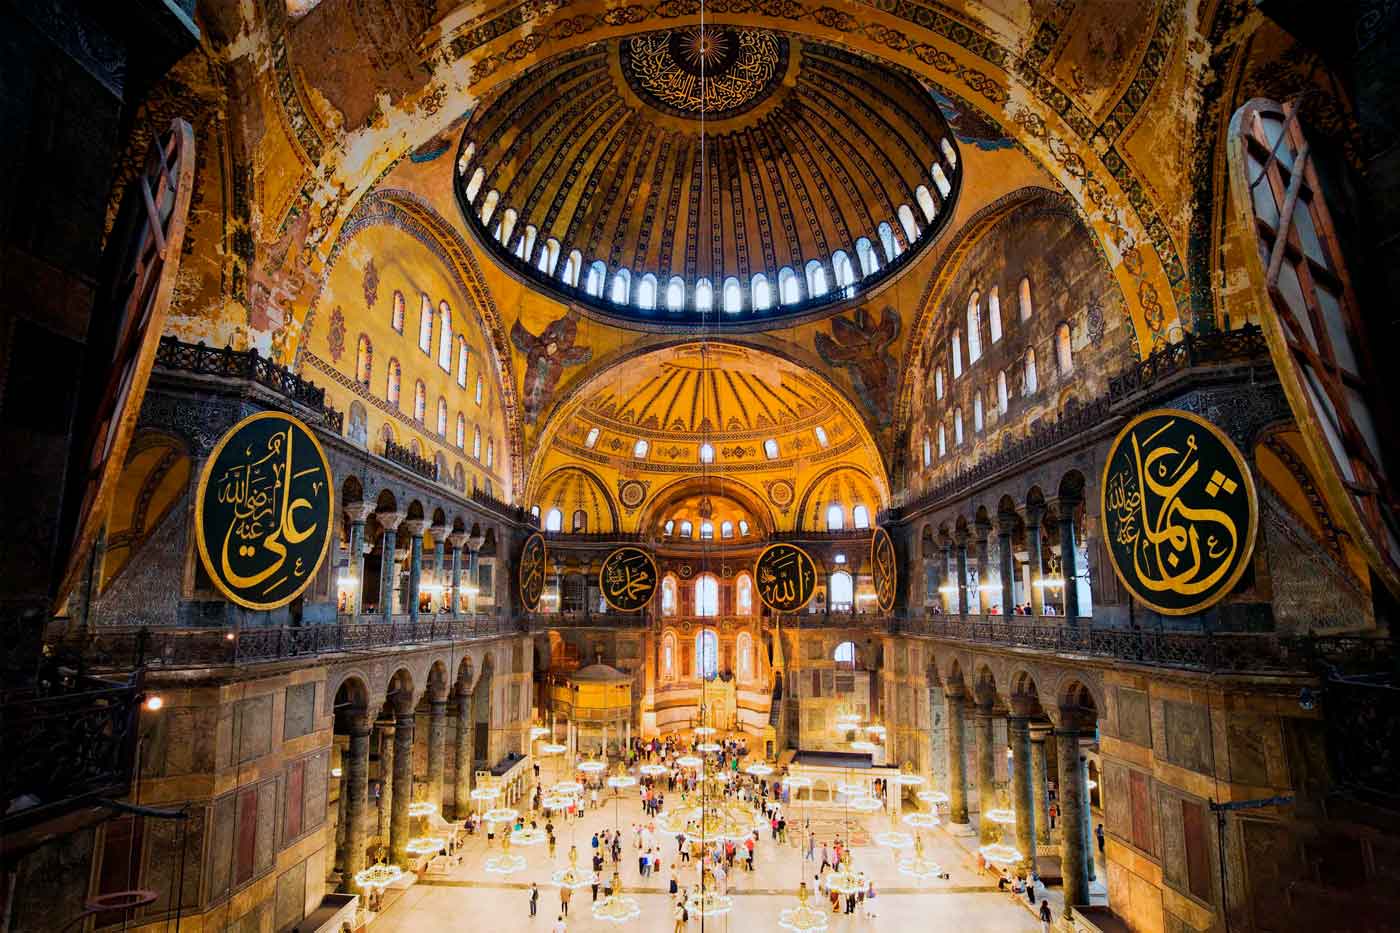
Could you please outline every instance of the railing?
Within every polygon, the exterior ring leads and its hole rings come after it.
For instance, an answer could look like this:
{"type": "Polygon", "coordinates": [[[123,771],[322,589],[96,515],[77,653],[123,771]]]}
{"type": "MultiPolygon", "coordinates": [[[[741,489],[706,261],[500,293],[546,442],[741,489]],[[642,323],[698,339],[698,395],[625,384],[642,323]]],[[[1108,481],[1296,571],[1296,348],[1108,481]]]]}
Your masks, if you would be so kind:
{"type": "Polygon", "coordinates": [[[439,469],[437,463],[415,453],[409,448],[398,444],[391,440],[386,439],[384,445],[384,457],[427,479],[435,482],[439,480],[439,469]]]}
{"type": "Polygon", "coordinates": [[[236,666],[326,655],[462,641],[519,632],[516,622],[502,618],[436,619],[426,616],[417,623],[384,622],[239,629],[178,629],[94,630],[79,644],[68,646],[80,653],[91,670],[130,670],[145,664],[154,669],[171,669],[236,666]]]}
{"type": "Polygon", "coordinates": [[[1259,325],[1247,324],[1235,330],[1206,332],[1201,334],[1186,333],[1179,342],[1161,346],[1147,357],[1130,365],[1117,375],[1110,378],[1108,397],[1115,402],[1172,375],[1201,365],[1248,361],[1267,356],[1269,351],[1259,325]]]}
{"type": "Polygon", "coordinates": [[[888,627],[892,621],[888,614],[881,613],[873,612],[805,612],[780,615],[779,620],[781,625],[796,629],[811,628],[872,626],[888,627]]]}
{"type": "Polygon", "coordinates": [[[646,612],[628,613],[599,613],[579,611],[554,612],[542,612],[533,613],[526,616],[529,631],[538,632],[559,628],[591,627],[606,628],[640,628],[650,625],[650,617],[646,612]]]}
{"type": "Polygon", "coordinates": [[[481,489],[475,489],[469,492],[469,497],[472,501],[496,512],[506,518],[520,524],[532,524],[538,526],[538,519],[524,509],[509,504],[487,493],[481,489]]]}
{"type": "Polygon", "coordinates": [[[339,434],[343,432],[343,413],[325,404],[325,390],[259,354],[255,347],[241,352],[228,347],[219,350],[201,343],[188,343],[171,336],[161,338],[154,365],[168,370],[229,378],[245,379],[259,384],[291,400],[320,412],[326,426],[339,434]]]}
{"type": "Polygon", "coordinates": [[[64,692],[8,698],[0,707],[0,778],[0,835],[62,813],[98,796],[122,796],[131,785],[140,687],[138,678],[122,683],[83,677],[64,692]]]}
{"type": "Polygon", "coordinates": [[[1005,648],[1023,648],[1055,653],[1093,656],[1142,665],[1227,672],[1317,672],[1323,665],[1369,663],[1392,650],[1390,640],[1352,636],[1279,635],[1272,633],[1224,633],[1096,628],[1083,621],[1020,621],[998,616],[966,617],[931,615],[924,618],[890,619],[891,633],[921,635],[1005,648]]]}

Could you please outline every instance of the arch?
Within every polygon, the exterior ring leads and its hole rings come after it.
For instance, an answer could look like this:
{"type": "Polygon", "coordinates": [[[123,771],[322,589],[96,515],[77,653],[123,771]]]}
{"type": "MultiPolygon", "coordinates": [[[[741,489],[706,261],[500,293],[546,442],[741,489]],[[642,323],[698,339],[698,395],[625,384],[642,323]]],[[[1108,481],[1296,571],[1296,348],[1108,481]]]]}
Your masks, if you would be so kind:
{"type": "Polygon", "coordinates": [[[1038,376],[1035,351],[1033,347],[1028,347],[1023,358],[1023,373],[1022,382],[1024,395],[1033,395],[1038,389],[1038,376]]]}
{"type": "Polygon", "coordinates": [[[431,354],[431,343],[434,313],[431,298],[426,294],[420,294],[420,313],[418,343],[419,350],[426,354],[431,354]]]}
{"type": "Polygon", "coordinates": [[[355,370],[356,381],[365,388],[369,388],[372,378],[372,363],[373,351],[371,342],[369,337],[363,333],[358,336],[356,355],[355,370]]]}
{"type": "MultiPolygon", "coordinates": [[[[719,672],[718,636],[712,628],[702,628],[695,636],[695,670],[697,678],[709,680],[717,676],[719,672]]],[[[714,579],[713,575],[707,575],[697,578],[697,593],[702,578],[714,579]]]]}
{"type": "Polygon", "coordinates": [[[892,227],[889,222],[881,222],[877,229],[878,235],[887,261],[892,261],[899,255],[900,249],[892,227]]]}
{"type": "Polygon", "coordinates": [[[807,284],[807,294],[812,297],[819,297],[825,295],[828,289],[827,278],[825,268],[819,260],[813,259],[806,264],[805,273],[807,284]]]}
{"type": "Polygon", "coordinates": [[[784,305],[790,305],[800,303],[802,299],[799,277],[794,268],[786,266],[779,270],[778,283],[779,301],[784,305]]]}
{"type": "Polygon", "coordinates": [[[861,468],[851,464],[841,464],[821,472],[809,482],[799,498],[797,529],[812,531],[825,528],[826,507],[830,502],[837,501],[852,507],[858,502],[873,506],[877,511],[888,504],[888,493],[883,484],[883,477],[876,478],[861,468]]]}
{"type": "Polygon", "coordinates": [[[854,608],[854,585],[852,576],[848,571],[839,570],[830,574],[828,581],[828,608],[834,612],[851,612],[854,608]]]}
{"type": "Polygon", "coordinates": [[[386,401],[394,410],[398,410],[400,402],[401,378],[401,370],[399,362],[395,359],[391,358],[386,369],[386,401]]]}
{"type": "MultiPolygon", "coordinates": [[[[689,476],[674,481],[654,492],[638,516],[637,527],[641,529],[657,528],[666,516],[672,514],[679,503],[694,496],[704,494],[716,498],[727,498],[737,503],[750,518],[760,523],[759,535],[768,536],[775,530],[775,521],[765,496],[757,490],[732,477],[712,475],[708,477],[689,476]]],[[[689,537],[687,533],[680,532],[679,537],[689,537]]]]}
{"type": "Polygon", "coordinates": [[[436,425],[436,432],[440,438],[446,439],[447,435],[448,417],[448,406],[445,398],[441,397],[438,399],[436,425]]]}
{"type": "Polygon", "coordinates": [[[696,281],[695,292],[695,310],[705,312],[713,310],[713,287],[709,279],[703,277],[696,281]]]}
{"type": "Polygon", "coordinates": [[[969,367],[979,360],[982,352],[981,341],[982,322],[981,317],[980,292],[974,290],[968,303],[966,316],[967,328],[967,352],[969,367]]]}
{"type": "Polygon", "coordinates": [[[672,276],[667,283],[665,298],[665,306],[668,311],[682,311],[685,307],[685,280],[679,276],[672,276]]]}
{"type": "Polygon", "coordinates": [[[616,504],[606,484],[596,474],[579,466],[567,465],[554,469],[528,488],[525,501],[536,503],[542,510],[558,505],[571,511],[581,505],[590,512],[590,527],[601,533],[612,533],[620,529],[620,519],[616,504]]]}
{"type": "Polygon", "coordinates": [[[742,290],[739,281],[736,277],[730,276],[723,281],[721,305],[723,310],[728,313],[739,313],[742,309],[742,290]]]}
{"type": "Polygon", "coordinates": [[[739,633],[736,639],[736,674],[739,679],[747,681],[754,678],[755,672],[752,637],[746,630],[739,633]]]}
{"type": "Polygon", "coordinates": [[[712,573],[702,573],[696,577],[693,587],[693,614],[700,617],[718,616],[719,612],[719,578],[712,573]]]}
{"type": "Polygon", "coordinates": [[[920,237],[920,231],[911,206],[906,203],[898,207],[897,216],[906,237],[906,242],[912,244],[920,237]]]}
{"type": "Polygon", "coordinates": [[[754,610],[753,599],[753,587],[752,578],[747,571],[741,571],[735,578],[735,614],[743,616],[752,615],[754,610]]]}
{"type": "Polygon", "coordinates": [[[421,379],[415,381],[413,408],[413,419],[421,424],[425,423],[426,413],[426,387],[421,379]]]}
{"type": "Polygon", "coordinates": [[[457,367],[456,380],[459,388],[466,388],[467,382],[469,355],[468,346],[464,336],[459,334],[456,338],[457,346],[457,367]]]}
{"type": "Polygon", "coordinates": [[[1002,325],[998,287],[994,286],[990,289],[988,300],[988,320],[991,343],[996,344],[1002,337],[1002,325]]]}
{"type": "Polygon", "coordinates": [[[561,243],[553,237],[548,237],[540,254],[538,269],[548,275],[553,275],[556,271],[561,250],[561,243]]]}
{"type": "Polygon", "coordinates": [[[445,299],[439,302],[438,313],[439,340],[438,347],[438,365],[446,372],[451,372],[452,330],[452,317],[450,305],[445,299]]]}
{"type": "Polygon", "coordinates": [[[657,277],[651,273],[646,273],[641,278],[638,284],[637,295],[637,307],[646,310],[655,310],[657,302],[657,277]]]}
{"type": "Polygon", "coordinates": [[[755,311],[768,310],[772,305],[772,296],[767,276],[762,273],[757,273],[751,278],[750,292],[751,308],[755,311]]]}
{"type": "MultiPolygon", "coordinates": [[[[859,652],[854,642],[847,640],[836,644],[832,654],[832,659],[839,669],[854,670],[858,668],[860,660],[859,652]]],[[[843,574],[849,581],[849,574],[843,574]]]]}
{"type": "Polygon", "coordinates": [[[624,268],[617,271],[613,276],[609,299],[616,304],[625,305],[629,303],[631,298],[631,280],[630,271],[624,268]]]}
{"type": "MultiPolygon", "coordinates": [[[[677,579],[674,574],[669,573],[662,579],[661,592],[661,605],[662,615],[668,617],[677,615],[679,607],[679,593],[677,579]]],[[[674,644],[674,636],[672,640],[674,644]]]]}
{"type": "Polygon", "coordinates": [[[494,213],[499,201],[499,192],[493,189],[484,198],[480,214],[480,219],[483,224],[489,224],[491,218],[494,213]]]}
{"type": "Polygon", "coordinates": [[[835,287],[839,289],[848,289],[854,285],[856,279],[849,255],[843,250],[837,250],[832,257],[832,265],[834,277],[835,287]]]}
{"type": "Polygon", "coordinates": [[[582,270],[583,257],[580,251],[576,249],[570,252],[566,261],[560,277],[565,284],[575,288],[579,287],[580,278],[582,270]]]}
{"type": "Polygon", "coordinates": [[[924,214],[926,221],[931,222],[937,217],[937,208],[934,200],[927,187],[923,185],[919,185],[915,192],[916,200],[924,214]]]}
{"type": "Polygon", "coordinates": [[[1071,332],[1070,325],[1066,322],[1061,322],[1056,328],[1054,337],[1055,347],[1055,356],[1058,375],[1062,378],[1066,377],[1073,372],[1073,359],[1071,343],[1071,332]]]}
{"type": "Polygon", "coordinates": [[[1020,320],[1024,321],[1029,320],[1032,315],[1033,311],[1032,299],[1029,280],[1028,277],[1023,277],[1020,281],[1018,288],[1018,303],[1020,320]]]}
{"type": "Polygon", "coordinates": [[[590,264],[584,287],[585,293],[594,297],[602,297],[606,276],[606,264],[599,260],[590,264]]]}
{"type": "MultiPolygon", "coordinates": [[[[669,630],[663,634],[662,641],[661,657],[662,679],[668,681],[676,679],[678,666],[677,647],[677,640],[674,632],[669,630]]],[[[674,586],[674,578],[669,578],[674,586]]],[[[674,612],[668,614],[674,615],[674,612]]]]}

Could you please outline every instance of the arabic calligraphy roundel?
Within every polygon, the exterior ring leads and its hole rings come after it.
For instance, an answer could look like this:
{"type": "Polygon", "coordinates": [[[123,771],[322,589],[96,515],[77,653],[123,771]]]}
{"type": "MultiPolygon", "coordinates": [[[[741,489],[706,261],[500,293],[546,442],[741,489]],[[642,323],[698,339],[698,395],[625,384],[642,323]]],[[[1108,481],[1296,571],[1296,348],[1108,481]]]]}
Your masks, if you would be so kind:
{"type": "Polygon", "coordinates": [[[659,577],[657,567],[652,557],[645,550],[632,546],[623,546],[614,550],[605,560],[599,572],[599,584],[603,597],[611,608],[620,612],[631,612],[640,610],[649,603],[656,591],[659,577]]]}
{"type": "Polygon", "coordinates": [[[1230,593],[1250,561],[1256,537],[1258,508],[1256,491],[1249,467],[1233,442],[1208,421],[1186,411],[1159,409],[1142,414],[1126,425],[1113,442],[1103,473],[1101,509],[1104,538],[1118,580],[1143,604],[1166,615],[1184,615],[1200,612],[1230,593]]]}
{"type": "Polygon", "coordinates": [[[543,534],[535,532],[524,542],[518,567],[518,576],[521,599],[526,610],[532,612],[537,610],[544,589],[546,573],[546,546],[543,534]]]}
{"type": "Polygon", "coordinates": [[[296,418],[270,410],[248,417],[233,427],[219,441],[205,465],[197,491],[195,526],[198,549],[204,568],[217,587],[230,601],[249,609],[266,610],[282,607],[300,595],[310,584],[326,555],[333,525],[334,485],[323,449],[309,428],[296,418]]]}
{"type": "Polygon", "coordinates": [[[798,611],[807,605],[815,593],[818,575],[813,560],[805,550],[795,545],[781,543],[768,546],[755,561],[754,572],[758,594],[763,602],[772,610],[785,613],[798,611]]]}
{"type": "Polygon", "coordinates": [[[872,573],[879,609],[883,612],[890,612],[895,603],[897,582],[897,559],[893,542],[887,531],[881,527],[876,527],[873,532],[871,550],[872,573]]]}

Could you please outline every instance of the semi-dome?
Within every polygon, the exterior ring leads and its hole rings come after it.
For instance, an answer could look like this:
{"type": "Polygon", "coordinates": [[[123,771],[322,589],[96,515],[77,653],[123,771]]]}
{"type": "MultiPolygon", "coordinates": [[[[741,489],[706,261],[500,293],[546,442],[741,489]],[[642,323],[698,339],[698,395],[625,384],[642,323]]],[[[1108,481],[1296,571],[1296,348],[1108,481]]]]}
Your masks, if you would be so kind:
{"type": "Polygon", "coordinates": [[[475,110],[465,129],[457,160],[458,198],[475,234],[513,271],[561,297],[612,315],[659,323],[693,324],[715,312],[738,324],[782,318],[850,298],[896,271],[943,226],[959,187],[961,166],[956,145],[928,88],[904,72],[833,46],[766,30],[708,26],[646,33],[608,41],[548,60],[528,71],[475,110]]]}

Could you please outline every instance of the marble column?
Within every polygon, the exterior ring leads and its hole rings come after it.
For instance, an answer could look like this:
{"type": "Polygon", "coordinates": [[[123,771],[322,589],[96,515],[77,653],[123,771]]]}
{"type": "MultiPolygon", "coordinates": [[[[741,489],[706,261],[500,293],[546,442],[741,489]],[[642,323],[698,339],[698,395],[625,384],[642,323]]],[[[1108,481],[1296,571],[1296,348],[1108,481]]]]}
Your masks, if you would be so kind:
{"type": "Polygon", "coordinates": [[[350,715],[348,750],[342,758],[343,780],[341,794],[345,802],[344,810],[346,825],[343,889],[355,894],[354,876],[366,867],[369,758],[370,736],[370,722],[367,712],[358,711],[350,715]]]}
{"type": "Polygon", "coordinates": [[[395,728],[392,718],[376,723],[376,728],[379,734],[380,778],[380,792],[378,808],[378,836],[387,841],[389,837],[393,797],[394,748],[395,728]]]}
{"type": "Polygon", "coordinates": [[[407,845],[411,837],[409,812],[409,806],[412,800],[413,774],[413,751],[415,728],[415,716],[410,703],[404,703],[398,710],[394,736],[393,793],[390,824],[390,861],[402,867],[407,867],[409,856],[407,845]]]}
{"type": "Polygon", "coordinates": [[[436,611],[440,611],[447,605],[448,593],[444,578],[444,564],[446,551],[448,528],[444,525],[434,525],[430,530],[433,536],[434,543],[433,570],[432,582],[437,594],[436,602],[436,611]]]}
{"type": "Polygon", "coordinates": [[[454,818],[458,820],[465,819],[471,808],[470,794],[474,781],[474,754],[473,743],[474,731],[472,694],[465,683],[459,683],[457,696],[458,722],[455,746],[454,805],[454,818]]]}
{"type": "Polygon", "coordinates": [[[1047,749],[1048,729],[1041,724],[1030,728],[1031,754],[1031,793],[1033,798],[1035,839],[1038,845],[1049,845],[1051,841],[1048,814],[1049,801],[1048,796],[1048,770],[1047,749]]]}
{"type": "Polygon", "coordinates": [[[450,575],[451,574],[450,595],[448,603],[449,610],[454,616],[462,614],[462,568],[461,555],[466,536],[465,532],[455,531],[448,536],[448,540],[452,547],[450,575]]]}
{"type": "Polygon", "coordinates": [[[956,560],[958,611],[959,617],[965,619],[969,612],[969,599],[967,589],[968,548],[967,548],[969,536],[965,530],[960,530],[957,534],[955,545],[956,549],[956,560]]]}
{"type": "Polygon", "coordinates": [[[384,529],[381,548],[380,608],[384,623],[392,622],[394,606],[394,591],[396,583],[397,571],[396,559],[397,529],[403,518],[401,513],[380,513],[377,518],[384,529]]]}
{"type": "Polygon", "coordinates": [[[1059,776],[1059,803],[1061,810],[1061,857],[1065,902],[1068,907],[1086,905],[1089,901],[1089,842],[1086,831],[1087,796],[1078,738],[1081,732],[1080,711],[1061,709],[1061,727],[1056,730],[1057,761],[1059,776]]]}
{"type": "Polygon", "coordinates": [[[1039,618],[1044,614],[1043,589],[1039,584],[1043,580],[1042,522],[1045,512],[1044,505],[1033,505],[1026,508],[1026,525],[1028,560],[1030,571],[1030,599],[1033,617],[1039,618]]]}
{"type": "Polygon", "coordinates": [[[372,503],[350,503],[344,507],[350,522],[348,561],[348,569],[353,581],[350,585],[350,596],[347,612],[352,615],[360,613],[363,605],[364,577],[365,526],[367,518],[373,508],[372,503]]]}
{"type": "Polygon", "coordinates": [[[1072,621],[1079,617],[1078,583],[1079,571],[1074,512],[1078,504],[1074,502],[1061,502],[1059,526],[1064,599],[1064,610],[1066,619],[1072,621]]]}
{"type": "Polygon", "coordinates": [[[946,540],[942,546],[943,557],[940,575],[939,596],[941,611],[946,615],[956,608],[948,604],[955,599],[943,590],[944,586],[954,582],[952,566],[954,550],[952,540],[946,540]]]}
{"type": "Polygon", "coordinates": [[[425,523],[422,519],[405,520],[400,526],[410,538],[409,569],[407,591],[408,612],[410,624],[416,624],[419,620],[419,595],[422,571],[422,548],[425,523]]]}
{"type": "Polygon", "coordinates": [[[1008,719],[1008,737],[1012,753],[1011,766],[1012,770],[1011,781],[1012,806],[1016,815],[1015,828],[1016,848],[1024,855],[1022,866],[1033,869],[1035,853],[1035,817],[1032,786],[1033,782],[1029,718],[1025,715],[1015,715],[1023,710],[1013,709],[1013,714],[1008,719]]]}
{"type": "Polygon", "coordinates": [[[1076,782],[1080,789],[1083,801],[1082,811],[1084,818],[1084,836],[1087,848],[1086,868],[1089,881],[1093,882],[1096,878],[1096,868],[1094,854],[1096,847],[1096,838],[1093,832],[1093,820],[1090,795],[1088,787],[1088,764],[1087,757],[1081,753],[1078,760],[1080,773],[1076,775],[1076,782]]]}
{"type": "Polygon", "coordinates": [[[964,740],[966,702],[962,691],[946,692],[947,713],[948,786],[950,822],[965,825],[969,823],[967,796],[966,759],[964,740]]]}
{"type": "Polygon", "coordinates": [[[978,521],[975,526],[976,530],[976,565],[978,615],[988,615],[989,603],[984,587],[989,585],[990,571],[988,548],[988,539],[991,529],[990,522],[978,521]]]}
{"type": "Polygon", "coordinates": [[[1017,517],[1013,514],[1001,514],[998,518],[998,529],[999,559],[1001,583],[1001,611],[1003,615],[1012,615],[1015,607],[1015,566],[1012,536],[1017,523],[1017,517]]]}
{"type": "Polygon", "coordinates": [[[441,813],[443,802],[443,787],[445,772],[446,718],[447,698],[430,698],[427,743],[427,799],[438,807],[441,813]]]}
{"type": "Polygon", "coordinates": [[[1001,841],[998,826],[986,818],[986,813],[997,806],[994,730],[995,715],[990,701],[979,697],[975,711],[977,770],[979,797],[979,836],[981,844],[986,845],[1001,841]]]}

